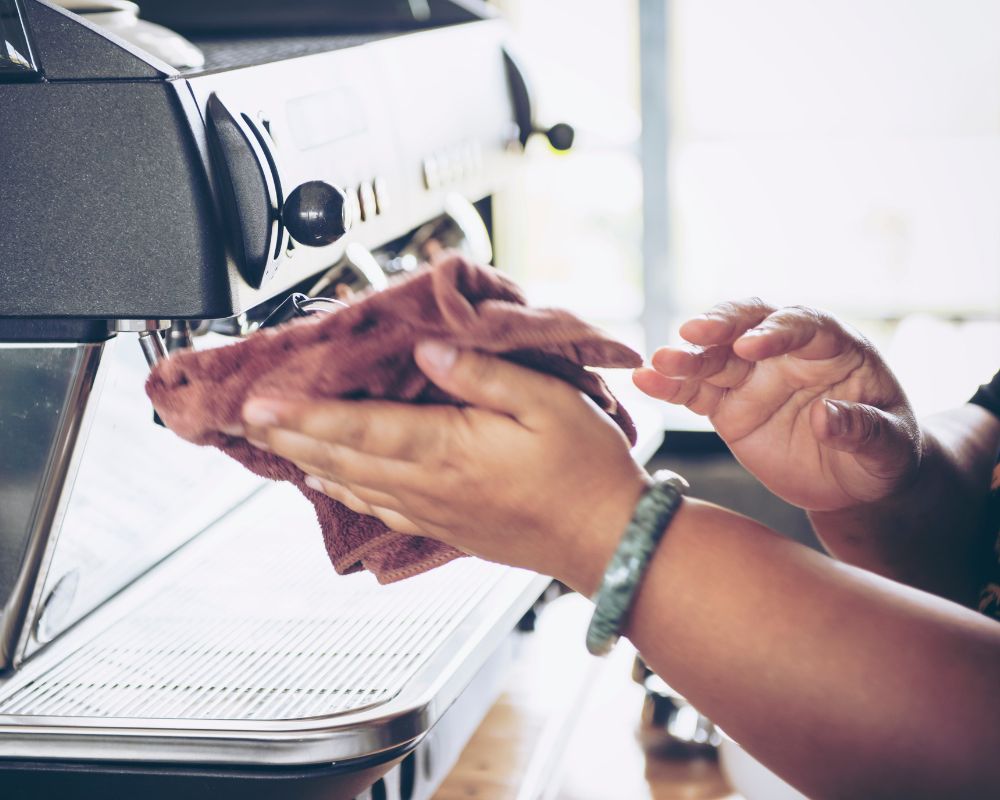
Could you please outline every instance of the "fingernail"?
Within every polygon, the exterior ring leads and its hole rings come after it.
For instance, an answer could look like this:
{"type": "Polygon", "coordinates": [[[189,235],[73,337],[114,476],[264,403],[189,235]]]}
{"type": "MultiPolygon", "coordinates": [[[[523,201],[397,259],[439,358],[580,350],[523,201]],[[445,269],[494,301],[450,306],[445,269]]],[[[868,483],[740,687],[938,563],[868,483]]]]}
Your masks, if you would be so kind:
{"type": "Polygon", "coordinates": [[[318,491],[322,491],[323,487],[322,483],[320,479],[312,475],[306,475],[304,481],[305,485],[314,490],[318,491]]]}
{"type": "Polygon", "coordinates": [[[744,337],[753,337],[763,335],[769,332],[767,328],[756,327],[758,328],[752,328],[743,333],[741,338],[744,337]]]}
{"type": "Polygon", "coordinates": [[[840,436],[845,432],[846,426],[846,418],[844,412],[837,404],[830,400],[823,400],[827,409],[828,421],[828,429],[833,436],[840,436]]]}
{"type": "Polygon", "coordinates": [[[253,446],[258,449],[266,452],[270,452],[270,447],[266,442],[259,440],[251,438],[247,438],[246,441],[253,446]]]}
{"type": "Polygon", "coordinates": [[[450,371],[456,360],[458,353],[456,348],[443,342],[435,340],[419,342],[418,346],[422,360],[433,369],[442,374],[450,371]]]}
{"type": "Polygon", "coordinates": [[[247,402],[243,408],[243,419],[251,425],[261,427],[270,427],[276,425],[278,421],[277,409],[274,403],[264,400],[258,400],[254,399],[247,402]]]}

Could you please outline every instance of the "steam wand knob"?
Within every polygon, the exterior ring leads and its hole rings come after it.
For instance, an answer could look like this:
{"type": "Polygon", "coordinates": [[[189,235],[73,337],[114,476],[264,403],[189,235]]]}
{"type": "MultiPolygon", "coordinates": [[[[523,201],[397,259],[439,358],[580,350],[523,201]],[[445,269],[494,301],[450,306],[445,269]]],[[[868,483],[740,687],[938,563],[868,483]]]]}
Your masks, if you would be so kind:
{"type": "Polygon", "coordinates": [[[309,181],[295,188],[284,201],[281,213],[282,221],[292,238],[301,245],[319,247],[334,243],[349,231],[353,223],[351,211],[345,194],[341,189],[321,181],[309,181]]]}

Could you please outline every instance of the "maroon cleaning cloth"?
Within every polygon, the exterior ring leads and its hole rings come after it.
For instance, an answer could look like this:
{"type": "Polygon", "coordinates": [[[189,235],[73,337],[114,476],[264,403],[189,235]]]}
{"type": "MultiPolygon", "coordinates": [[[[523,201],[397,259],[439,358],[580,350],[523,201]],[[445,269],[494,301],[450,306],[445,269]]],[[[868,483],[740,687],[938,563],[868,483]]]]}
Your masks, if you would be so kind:
{"type": "Polygon", "coordinates": [[[308,317],[256,332],[233,346],[177,353],[155,367],[146,385],[147,392],[164,423],[182,437],[197,444],[214,445],[262,477],[292,482],[314,505],[332,564],[341,575],[367,568],[384,584],[417,574],[463,555],[457,549],[430,539],[393,532],[374,517],[358,514],[323,494],[304,486],[304,474],[292,463],[219,431],[240,427],[242,406],[250,396],[291,399],[380,398],[417,403],[458,403],[430,382],[413,361],[413,346],[422,339],[438,339],[463,347],[498,354],[513,362],[560,377],[590,396],[621,428],[632,443],[635,439],[634,424],[598,375],[584,367],[637,367],[641,356],[565,311],[528,308],[518,287],[493,268],[473,265],[456,255],[449,254],[381,292],[364,296],[338,312],[308,317]]]}

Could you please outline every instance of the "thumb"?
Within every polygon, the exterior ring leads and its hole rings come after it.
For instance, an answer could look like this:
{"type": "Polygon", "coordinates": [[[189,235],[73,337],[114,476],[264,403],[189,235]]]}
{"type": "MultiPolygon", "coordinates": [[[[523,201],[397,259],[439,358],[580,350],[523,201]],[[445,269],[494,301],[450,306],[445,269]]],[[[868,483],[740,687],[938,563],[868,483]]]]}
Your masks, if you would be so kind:
{"type": "Polygon", "coordinates": [[[419,367],[437,386],[469,404],[511,416],[523,422],[539,415],[551,403],[553,393],[558,391],[563,384],[555,378],[514,364],[498,357],[471,350],[463,350],[441,341],[428,340],[419,343],[415,350],[415,359],[419,367]]]}
{"type": "Polygon", "coordinates": [[[920,457],[919,432],[915,421],[908,415],[891,414],[870,405],[838,400],[824,399],[815,404],[812,414],[812,427],[818,439],[825,445],[834,449],[853,454],[861,466],[874,477],[885,478],[901,477],[916,467],[920,457]]]}

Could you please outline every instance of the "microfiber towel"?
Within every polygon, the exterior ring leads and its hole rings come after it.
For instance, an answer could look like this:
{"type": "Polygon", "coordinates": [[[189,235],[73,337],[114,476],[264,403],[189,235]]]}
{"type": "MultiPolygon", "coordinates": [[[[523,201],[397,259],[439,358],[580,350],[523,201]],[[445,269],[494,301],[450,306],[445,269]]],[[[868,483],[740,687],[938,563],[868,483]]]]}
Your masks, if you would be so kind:
{"type": "Polygon", "coordinates": [[[435,338],[462,347],[495,354],[526,367],[557,376],[590,396],[620,427],[633,445],[636,433],[632,422],[599,375],[585,367],[637,367],[642,357],[565,310],[529,308],[516,284],[493,268],[475,265],[449,252],[382,291],[361,296],[341,310],[294,320],[274,328],[261,329],[233,346],[176,353],[153,368],[145,389],[166,426],[191,443],[215,446],[260,476],[293,483],[314,505],[329,557],[341,575],[368,568],[384,584],[421,573],[464,554],[436,540],[394,532],[374,517],[359,514],[304,484],[304,473],[287,460],[255,448],[243,439],[222,432],[240,428],[242,406],[252,396],[292,399],[377,398],[414,403],[460,403],[427,380],[412,358],[416,342],[435,338]]]}

